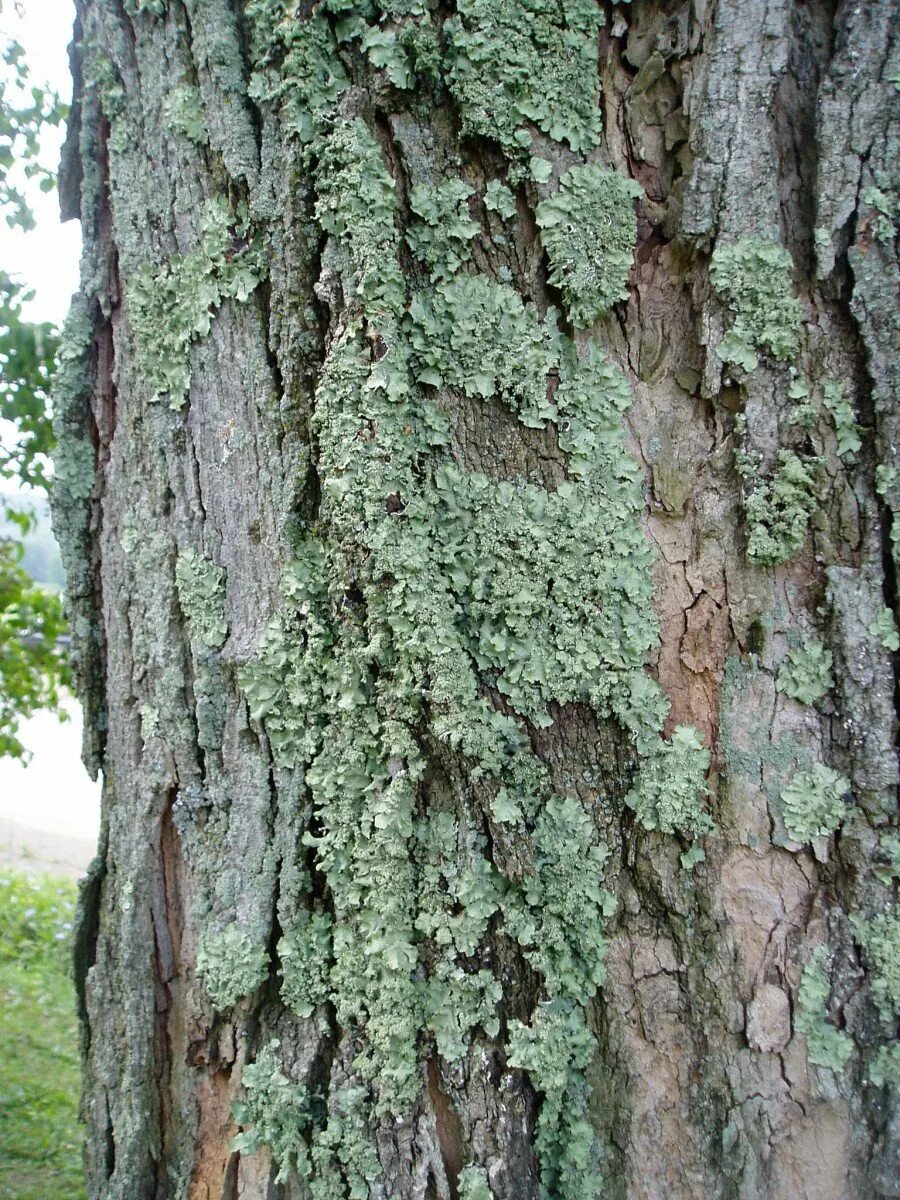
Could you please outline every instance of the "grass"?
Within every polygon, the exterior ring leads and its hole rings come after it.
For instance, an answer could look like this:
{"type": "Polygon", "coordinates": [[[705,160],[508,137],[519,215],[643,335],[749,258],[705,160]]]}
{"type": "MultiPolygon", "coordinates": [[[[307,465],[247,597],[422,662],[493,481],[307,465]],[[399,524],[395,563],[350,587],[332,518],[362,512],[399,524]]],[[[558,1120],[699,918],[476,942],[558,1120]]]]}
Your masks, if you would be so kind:
{"type": "Polygon", "coordinates": [[[0,869],[0,1162],[0,1200],[85,1200],[81,1155],[81,1133],[77,1118],[79,1076],[74,991],[70,976],[69,949],[76,889],[69,881],[0,869]]]}

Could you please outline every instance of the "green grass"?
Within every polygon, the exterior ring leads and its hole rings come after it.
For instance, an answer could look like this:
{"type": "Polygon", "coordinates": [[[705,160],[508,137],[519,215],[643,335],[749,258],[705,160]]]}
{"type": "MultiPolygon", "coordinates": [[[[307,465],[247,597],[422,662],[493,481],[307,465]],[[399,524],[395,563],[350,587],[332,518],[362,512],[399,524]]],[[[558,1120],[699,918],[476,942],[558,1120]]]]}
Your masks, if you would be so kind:
{"type": "Polygon", "coordinates": [[[0,869],[0,1200],[84,1200],[81,1156],[81,1133],[77,1118],[79,1076],[74,991],[70,976],[69,951],[76,888],[69,881],[0,869]]]}

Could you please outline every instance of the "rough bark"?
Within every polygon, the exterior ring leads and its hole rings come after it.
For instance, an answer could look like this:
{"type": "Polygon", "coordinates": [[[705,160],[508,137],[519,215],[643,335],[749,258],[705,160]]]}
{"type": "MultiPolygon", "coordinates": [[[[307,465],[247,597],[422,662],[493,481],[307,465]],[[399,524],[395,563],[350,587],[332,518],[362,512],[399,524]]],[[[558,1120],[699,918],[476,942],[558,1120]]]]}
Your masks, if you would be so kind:
{"type": "Polygon", "coordinates": [[[773,0],[346,4],[223,0],[76,0],[75,97],[62,179],[64,213],[81,217],[86,249],[58,384],[56,523],[65,557],[90,771],[104,773],[102,843],[83,888],[76,959],[83,1033],[89,1193],[94,1200],[377,1198],[712,1200],[848,1200],[900,1196],[896,752],[897,360],[895,5],[773,0]]]}

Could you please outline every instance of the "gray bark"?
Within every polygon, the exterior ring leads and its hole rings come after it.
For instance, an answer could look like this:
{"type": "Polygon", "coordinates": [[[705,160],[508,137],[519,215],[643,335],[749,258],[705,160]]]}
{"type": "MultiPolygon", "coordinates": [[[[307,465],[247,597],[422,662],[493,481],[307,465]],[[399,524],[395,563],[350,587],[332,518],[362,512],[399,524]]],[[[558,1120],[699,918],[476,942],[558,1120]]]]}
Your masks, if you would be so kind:
{"type": "MultiPolygon", "coordinates": [[[[897,823],[895,662],[870,626],[896,603],[896,523],[900,481],[889,472],[898,442],[896,8],[891,2],[644,0],[604,10],[596,58],[601,137],[585,154],[532,126],[510,220],[483,207],[486,183],[505,179],[516,152],[470,126],[450,77],[452,4],[424,5],[439,48],[438,76],[397,88],[355,40],[331,43],[348,86],[322,109],[310,143],[296,134],[282,102],[254,90],[253,17],[238,0],[76,0],[75,101],[62,177],[64,213],[81,216],[85,239],[79,344],[62,376],[57,418],[63,464],[89,453],[89,478],[59,484],[55,518],[66,558],[90,771],[103,773],[102,841],[83,890],[76,960],[83,1034],[88,1187],[92,1200],[306,1200],[311,1182],[280,1170],[268,1147],[235,1149],[246,1070],[275,1039],[282,1077],[318,1093],[321,1106],[296,1133],[311,1143],[350,1087],[360,1089],[363,1135],[378,1164],[367,1195],[402,1200],[476,1197],[464,1167],[481,1167],[494,1200],[536,1200],[542,1193],[534,1126],[547,1098],[509,1053],[509,1024],[529,1021],[547,992],[497,911],[466,969],[489,969],[502,984],[497,1035],[476,1026],[462,1061],[449,1063],[420,1030],[415,1102],[382,1112],[379,1081],[358,1068],[367,1028],[327,1005],[299,1017],[280,992],[280,938],[306,910],[335,911],[330,886],[304,834],[328,824],[302,761],[285,764],[242,684],[273,617],[286,610],[282,579],[309,533],[337,547],[365,578],[365,531],[334,520],[321,399],[345,329],[373,306],[356,293],[342,234],[323,228],[319,160],[337,122],[363,121],[394,184],[398,238],[412,225],[411,188],[460,176],[471,187],[472,257],[460,271],[508,284],[541,315],[567,305],[550,278],[534,210],[585,157],[638,182],[637,241],[625,299],[574,339],[584,352],[591,340],[627,375],[634,401],[622,421],[644,484],[643,532],[653,549],[652,590],[661,635],[646,664],[671,706],[665,729],[694,726],[711,752],[705,861],[682,868],[688,837],[644,829],[624,800],[642,762],[621,720],[585,702],[554,702],[546,729],[516,711],[488,671],[481,680],[490,705],[514,716],[556,793],[576,797],[610,851],[603,881],[616,903],[605,923],[606,980],[586,1008],[596,1046],[584,1074],[603,1197],[637,1200],[850,1200],[900,1196],[899,1087],[871,1074],[898,1032],[882,961],[850,917],[896,916],[896,881],[888,862],[897,823]],[[266,273],[246,297],[220,295],[208,330],[190,338],[186,403],[154,397],[133,298],[134,279],[198,252],[204,203],[219,196],[249,217],[225,256],[230,264],[260,238],[266,273]],[[744,371],[715,353],[735,315],[709,278],[713,252],[755,236],[788,249],[802,320],[796,353],[744,371]],[[781,450],[815,462],[815,496],[803,545],[772,566],[748,554],[754,486],[775,479],[781,450]],[[826,763],[850,783],[846,815],[836,832],[799,843],[786,834],[781,796],[799,770],[826,763]],[[233,1002],[216,1004],[198,969],[198,949],[236,926],[266,966],[233,1002]],[[800,987],[816,946],[828,945],[819,1025],[849,1040],[847,1063],[836,1070],[810,1062],[800,987]],[[808,704],[775,686],[788,651],[815,640],[832,653],[834,686],[808,704]],[[227,637],[204,633],[177,573],[190,560],[221,567],[227,637]],[[842,455],[821,385],[830,381],[850,403],[860,449],[842,455]],[[166,100],[177,84],[197,91],[204,130],[192,140],[166,100]],[[811,415],[796,420],[795,379],[809,379],[811,415]],[[528,172],[532,153],[552,166],[546,183],[528,172]]],[[[553,424],[526,427],[500,398],[443,386],[436,401],[450,417],[449,445],[436,451],[465,471],[555,492],[572,468],[553,424]]],[[[513,835],[490,814],[497,785],[422,719],[414,821],[447,810],[484,841],[509,888],[528,883],[535,814],[513,835]]],[[[408,294],[430,290],[427,270],[404,247],[398,257],[408,294]]],[[[356,622],[376,595],[353,583],[343,609],[356,622]]],[[[350,1169],[338,1170],[329,1196],[350,1195],[350,1169]]],[[[579,1185],[555,1184],[547,1194],[573,1198],[579,1185]]],[[[421,977],[433,948],[418,935],[421,977]]],[[[315,5],[296,4],[290,19],[307,21],[315,5]]],[[[361,420],[354,445],[379,436],[361,420]]]]}

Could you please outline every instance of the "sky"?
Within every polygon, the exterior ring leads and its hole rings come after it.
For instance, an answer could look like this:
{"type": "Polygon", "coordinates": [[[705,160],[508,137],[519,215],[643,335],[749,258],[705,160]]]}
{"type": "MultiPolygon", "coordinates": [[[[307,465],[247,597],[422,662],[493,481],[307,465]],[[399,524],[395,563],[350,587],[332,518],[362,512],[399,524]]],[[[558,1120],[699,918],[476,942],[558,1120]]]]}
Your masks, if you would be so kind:
{"type": "MultiPolygon", "coordinates": [[[[23,280],[35,291],[35,297],[23,314],[30,320],[50,320],[60,325],[66,315],[71,297],[77,286],[80,245],[80,226],[78,221],[60,223],[57,192],[43,193],[36,186],[28,192],[37,224],[32,232],[11,231],[4,224],[0,229],[0,267],[23,280]]],[[[68,62],[68,50],[74,19],[73,0],[0,0],[0,32],[22,43],[34,83],[50,84],[68,104],[71,98],[71,79],[68,62]]],[[[56,169],[65,128],[47,129],[42,145],[42,161],[56,169]]]]}

